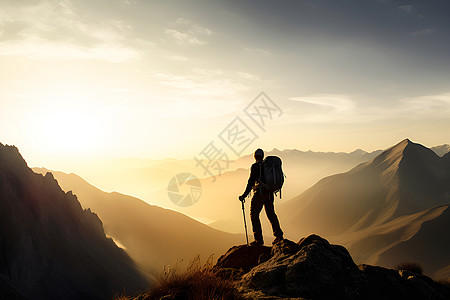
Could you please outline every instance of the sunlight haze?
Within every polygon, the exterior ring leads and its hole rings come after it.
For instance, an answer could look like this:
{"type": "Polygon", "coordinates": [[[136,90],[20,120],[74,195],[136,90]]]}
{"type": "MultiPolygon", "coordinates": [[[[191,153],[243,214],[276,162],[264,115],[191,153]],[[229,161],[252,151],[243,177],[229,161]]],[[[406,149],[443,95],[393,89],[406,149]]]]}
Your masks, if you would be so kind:
{"type": "Polygon", "coordinates": [[[445,1],[408,3],[401,1],[366,1],[347,8],[344,1],[288,1],[283,4],[271,1],[76,1],[63,0],[19,1],[0,2],[0,61],[1,137],[3,143],[20,145],[30,164],[71,171],[83,160],[106,158],[132,157],[161,159],[166,157],[193,158],[236,117],[245,118],[244,109],[262,90],[282,109],[283,115],[270,121],[264,131],[255,129],[258,138],[243,154],[251,153],[256,147],[321,151],[352,151],[360,148],[371,151],[387,147],[406,137],[420,141],[430,147],[448,142],[450,83],[448,19],[444,12],[445,1]]]}
{"type": "Polygon", "coordinates": [[[450,0],[0,0],[0,299],[255,299],[450,299],[450,0]]]}

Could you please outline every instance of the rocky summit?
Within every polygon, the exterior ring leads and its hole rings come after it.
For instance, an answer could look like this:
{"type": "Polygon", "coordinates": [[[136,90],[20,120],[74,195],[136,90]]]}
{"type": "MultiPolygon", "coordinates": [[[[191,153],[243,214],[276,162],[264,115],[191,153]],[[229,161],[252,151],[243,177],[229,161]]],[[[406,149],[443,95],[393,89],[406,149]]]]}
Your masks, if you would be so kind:
{"type": "Polygon", "coordinates": [[[317,235],[310,235],[296,243],[286,239],[271,247],[261,246],[234,246],[220,258],[214,268],[223,276],[232,276],[237,282],[240,290],[248,299],[450,299],[450,287],[434,281],[429,277],[404,270],[397,270],[367,265],[356,265],[345,247],[338,245],[334,245],[317,235]]]}

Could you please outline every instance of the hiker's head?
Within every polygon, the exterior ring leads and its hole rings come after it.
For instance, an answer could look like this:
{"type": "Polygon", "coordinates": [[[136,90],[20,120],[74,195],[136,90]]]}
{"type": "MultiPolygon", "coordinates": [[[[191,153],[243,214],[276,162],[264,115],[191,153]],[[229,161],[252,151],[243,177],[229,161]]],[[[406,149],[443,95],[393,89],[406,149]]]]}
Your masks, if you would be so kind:
{"type": "Polygon", "coordinates": [[[264,153],[262,149],[258,148],[254,153],[254,157],[256,161],[262,161],[264,157],[264,153]]]}

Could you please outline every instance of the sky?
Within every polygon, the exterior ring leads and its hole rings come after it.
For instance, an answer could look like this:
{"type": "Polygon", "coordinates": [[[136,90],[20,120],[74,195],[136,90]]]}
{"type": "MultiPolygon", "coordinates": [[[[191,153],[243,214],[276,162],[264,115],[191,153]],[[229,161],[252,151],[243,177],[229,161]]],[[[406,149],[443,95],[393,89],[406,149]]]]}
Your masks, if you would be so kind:
{"type": "Polygon", "coordinates": [[[250,153],[257,147],[322,151],[352,151],[359,148],[369,151],[387,148],[406,138],[430,147],[450,142],[448,131],[450,122],[450,0],[399,1],[389,0],[356,0],[240,1],[82,0],[0,0],[0,143],[17,145],[30,165],[57,168],[64,162],[117,157],[160,158],[166,157],[189,158],[200,155],[212,145],[228,152],[231,158],[250,153]],[[247,137],[232,140],[232,130],[247,132],[247,137]]]}

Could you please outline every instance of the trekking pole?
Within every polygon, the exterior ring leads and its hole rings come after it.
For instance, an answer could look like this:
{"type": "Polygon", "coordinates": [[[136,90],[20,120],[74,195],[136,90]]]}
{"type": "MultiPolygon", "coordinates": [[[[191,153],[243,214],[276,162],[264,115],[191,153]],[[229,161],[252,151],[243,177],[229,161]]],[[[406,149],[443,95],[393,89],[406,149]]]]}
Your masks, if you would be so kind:
{"type": "Polygon", "coordinates": [[[245,216],[245,212],[244,201],[246,200],[242,201],[241,200],[243,213],[244,224],[246,236],[247,246],[249,246],[248,237],[247,228],[245,216]]]}

